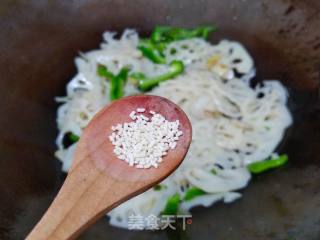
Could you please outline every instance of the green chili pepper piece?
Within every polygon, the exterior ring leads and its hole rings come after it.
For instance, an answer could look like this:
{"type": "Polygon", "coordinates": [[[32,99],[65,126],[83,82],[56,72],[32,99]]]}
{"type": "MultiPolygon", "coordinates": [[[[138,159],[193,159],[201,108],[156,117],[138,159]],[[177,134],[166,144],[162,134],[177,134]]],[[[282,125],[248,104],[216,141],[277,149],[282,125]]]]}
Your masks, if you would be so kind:
{"type": "Polygon", "coordinates": [[[111,100],[115,100],[120,98],[123,96],[124,92],[124,87],[127,80],[127,77],[129,70],[128,68],[122,68],[119,73],[115,77],[111,79],[110,84],[110,98],[111,100]]]}
{"type": "Polygon", "coordinates": [[[151,40],[156,43],[157,42],[165,41],[168,40],[164,38],[164,34],[168,32],[172,29],[174,28],[167,26],[156,26],[152,33],[151,34],[151,40]]]}
{"type": "Polygon", "coordinates": [[[74,143],[78,141],[79,141],[80,137],[77,135],[71,132],[68,133],[68,137],[70,141],[70,142],[74,143]]]}
{"type": "Polygon", "coordinates": [[[217,175],[217,171],[213,168],[213,170],[212,168],[210,172],[214,175],[217,175]]]}
{"type": "Polygon", "coordinates": [[[178,211],[180,203],[180,195],[177,193],[168,198],[166,205],[162,213],[162,215],[176,215],[178,211]]]}
{"type": "Polygon", "coordinates": [[[170,63],[168,72],[161,75],[150,78],[143,78],[139,80],[138,84],[139,88],[143,91],[146,91],[157,85],[161,82],[166,80],[171,79],[182,73],[184,70],[184,64],[180,61],[175,60],[170,63]]]}
{"type": "Polygon", "coordinates": [[[207,39],[210,32],[216,30],[216,27],[210,26],[202,26],[194,29],[178,28],[166,26],[157,26],[153,31],[151,35],[151,39],[141,39],[139,43],[138,48],[142,53],[145,57],[158,64],[162,64],[166,63],[165,57],[163,53],[166,48],[167,44],[173,41],[188,39],[196,37],[200,37],[206,39],[207,39]]]}
{"type": "Polygon", "coordinates": [[[110,79],[114,78],[114,74],[109,71],[108,71],[107,67],[101,64],[99,64],[97,68],[97,72],[99,76],[107,78],[108,80],[112,80],[110,79]]]}
{"type": "Polygon", "coordinates": [[[146,58],[150,59],[153,62],[158,64],[162,64],[166,63],[166,61],[163,55],[163,54],[156,49],[150,48],[143,46],[139,46],[138,48],[146,58]]]}
{"type": "Polygon", "coordinates": [[[216,27],[212,26],[203,26],[196,28],[193,29],[179,28],[164,26],[159,26],[154,29],[154,30],[151,35],[151,40],[155,43],[161,42],[165,42],[169,43],[169,42],[187,39],[198,37],[206,39],[208,38],[209,33],[216,30],[216,27]]]}
{"type": "Polygon", "coordinates": [[[146,79],[146,77],[144,73],[140,72],[135,72],[131,74],[130,77],[131,78],[133,78],[137,80],[144,79],[146,79]]]}
{"type": "Polygon", "coordinates": [[[163,189],[168,188],[164,185],[160,184],[156,185],[152,188],[156,191],[159,191],[163,189]]]}
{"type": "Polygon", "coordinates": [[[98,67],[97,71],[100,76],[104,77],[110,81],[110,89],[109,96],[111,100],[115,100],[120,98],[124,95],[123,94],[124,87],[127,81],[127,78],[129,70],[127,67],[121,68],[121,69],[117,75],[115,76],[112,72],[108,71],[107,67],[103,65],[99,64],[98,67]]]}
{"type": "Polygon", "coordinates": [[[194,199],[196,197],[201,196],[206,194],[206,192],[201,189],[196,187],[191,187],[193,188],[188,189],[185,195],[184,200],[188,201],[194,199]]]}
{"type": "Polygon", "coordinates": [[[142,80],[146,79],[146,77],[144,73],[140,72],[135,72],[131,74],[130,73],[129,79],[132,83],[133,85],[137,86],[139,85],[139,81],[142,80]]]}
{"type": "Polygon", "coordinates": [[[260,162],[256,162],[252,163],[247,166],[248,169],[251,173],[258,174],[268,170],[271,169],[277,168],[283,166],[288,161],[288,157],[286,154],[282,154],[284,155],[281,155],[277,158],[272,159],[268,159],[260,162]]]}
{"type": "Polygon", "coordinates": [[[163,51],[165,48],[164,44],[160,43],[161,44],[155,44],[149,39],[141,39],[139,43],[138,48],[146,58],[147,58],[153,62],[158,64],[162,64],[166,63],[166,61],[163,54],[163,51]]]}

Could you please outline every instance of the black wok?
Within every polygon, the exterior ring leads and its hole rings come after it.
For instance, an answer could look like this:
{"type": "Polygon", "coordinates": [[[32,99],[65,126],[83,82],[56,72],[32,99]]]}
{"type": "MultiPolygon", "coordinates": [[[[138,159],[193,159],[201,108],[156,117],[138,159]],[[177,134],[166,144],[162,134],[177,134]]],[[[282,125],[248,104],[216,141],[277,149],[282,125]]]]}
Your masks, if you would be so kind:
{"type": "Polygon", "coordinates": [[[229,205],[218,204],[208,209],[199,207],[193,210],[193,222],[185,231],[131,232],[109,226],[106,219],[102,219],[82,235],[79,239],[146,239],[150,240],[171,239],[206,239],[231,240],[235,239],[320,240],[320,103],[319,99],[320,61],[320,2],[316,0],[301,1],[289,0],[182,0],[178,1],[164,0],[90,0],[34,0],[30,1],[18,0],[1,0],[0,7],[0,156],[0,239],[23,239],[39,219],[52,200],[63,180],[60,169],[60,163],[52,156],[55,149],[54,139],[57,133],[55,118],[57,105],[54,101],[55,96],[64,94],[65,84],[75,72],[73,61],[78,52],[97,48],[103,31],[108,30],[122,31],[125,27],[133,27],[145,35],[156,25],[160,24],[189,27],[213,23],[219,25],[219,31],[211,36],[214,42],[222,38],[230,38],[242,42],[254,57],[258,71],[255,81],[263,79],[281,79],[290,91],[289,105],[294,117],[294,124],[288,131],[278,151],[288,153],[290,162],[286,167],[257,176],[243,192],[243,198],[229,205]]]}

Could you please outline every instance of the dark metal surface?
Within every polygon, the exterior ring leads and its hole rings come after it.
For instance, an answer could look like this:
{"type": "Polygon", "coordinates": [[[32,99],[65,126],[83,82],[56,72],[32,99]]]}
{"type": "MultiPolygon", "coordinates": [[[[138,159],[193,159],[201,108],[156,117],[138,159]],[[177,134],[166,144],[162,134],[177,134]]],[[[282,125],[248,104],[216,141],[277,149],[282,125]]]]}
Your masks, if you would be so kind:
{"type": "Polygon", "coordinates": [[[167,24],[181,26],[196,26],[202,24],[216,23],[219,27],[219,32],[215,34],[211,40],[216,41],[221,38],[230,38],[243,42],[256,61],[258,72],[258,79],[282,79],[290,91],[289,105],[294,117],[294,123],[279,151],[289,153],[290,163],[284,168],[256,177],[243,192],[243,198],[229,205],[218,204],[212,209],[197,208],[193,210],[193,222],[186,231],[132,232],[110,227],[106,220],[101,220],[79,238],[82,239],[146,239],[150,240],[167,239],[209,239],[228,240],[239,239],[320,240],[320,104],[319,100],[320,40],[320,1],[248,0],[223,1],[219,0],[183,0],[179,1],[161,0],[112,1],[82,0],[69,1],[61,0],[24,1],[20,0],[2,0],[0,4],[0,154],[0,239],[23,239],[37,221],[49,204],[61,183],[58,161],[53,158],[54,144],[56,133],[54,96],[63,95],[65,84],[75,72],[73,61],[78,52],[97,48],[104,30],[121,30],[127,27],[133,27],[145,34],[157,24],[167,24]]]}

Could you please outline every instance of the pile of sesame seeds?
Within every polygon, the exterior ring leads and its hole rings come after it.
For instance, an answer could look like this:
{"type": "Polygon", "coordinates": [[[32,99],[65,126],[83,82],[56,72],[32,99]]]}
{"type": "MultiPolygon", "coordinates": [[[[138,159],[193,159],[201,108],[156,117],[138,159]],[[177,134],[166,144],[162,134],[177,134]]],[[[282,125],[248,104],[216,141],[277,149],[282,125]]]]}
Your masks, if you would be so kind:
{"type": "Polygon", "coordinates": [[[145,109],[143,108],[137,108],[136,111],[132,111],[129,116],[133,121],[128,123],[118,124],[116,126],[112,126],[112,133],[109,137],[109,139],[114,146],[114,152],[119,159],[127,162],[130,166],[134,166],[138,168],[148,168],[153,167],[157,168],[162,161],[164,156],[169,152],[167,151],[175,149],[179,137],[183,135],[183,132],[179,130],[179,120],[171,122],[167,120],[160,114],[153,111],[149,111],[150,118],[144,115],[145,109]]]}

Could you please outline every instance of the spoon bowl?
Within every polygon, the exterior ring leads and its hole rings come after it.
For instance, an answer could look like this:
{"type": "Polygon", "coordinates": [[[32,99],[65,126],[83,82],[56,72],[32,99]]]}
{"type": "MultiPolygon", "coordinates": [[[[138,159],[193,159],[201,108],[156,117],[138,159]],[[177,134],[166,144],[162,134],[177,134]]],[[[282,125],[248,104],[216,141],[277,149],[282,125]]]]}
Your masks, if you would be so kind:
{"type": "Polygon", "coordinates": [[[126,97],[113,102],[96,114],[85,129],[78,143],[71,168],[65,181],[62,187],[54,201],[40,221],[26,239],[30,240],[57,239],[61,240],[66,239],[72,239],[79,235],[85,228],[89,226],[106,213],[125,201],[145,191],[161,181],[172,173],[182,162],[187,152],[191,142],[192,132],[191,124],[186,115],[179,107],[167,99],[162,97],[146,95],[141,95],[137,96],[126,97]],[[144,115],[148,116],[150,110],[159,113],[169,121],[179,120],[180,123],[179,128],[183,133],[179,138],[175,149],[169,151],[157,168],[141,169],[130,166],[125,161],[121,161],[113,152],[114,147],[108,138],[112,132],[111,127],[119,123],[130,122],[133,120],[128,115],[138,108],[145,108],[144,115]]]}

